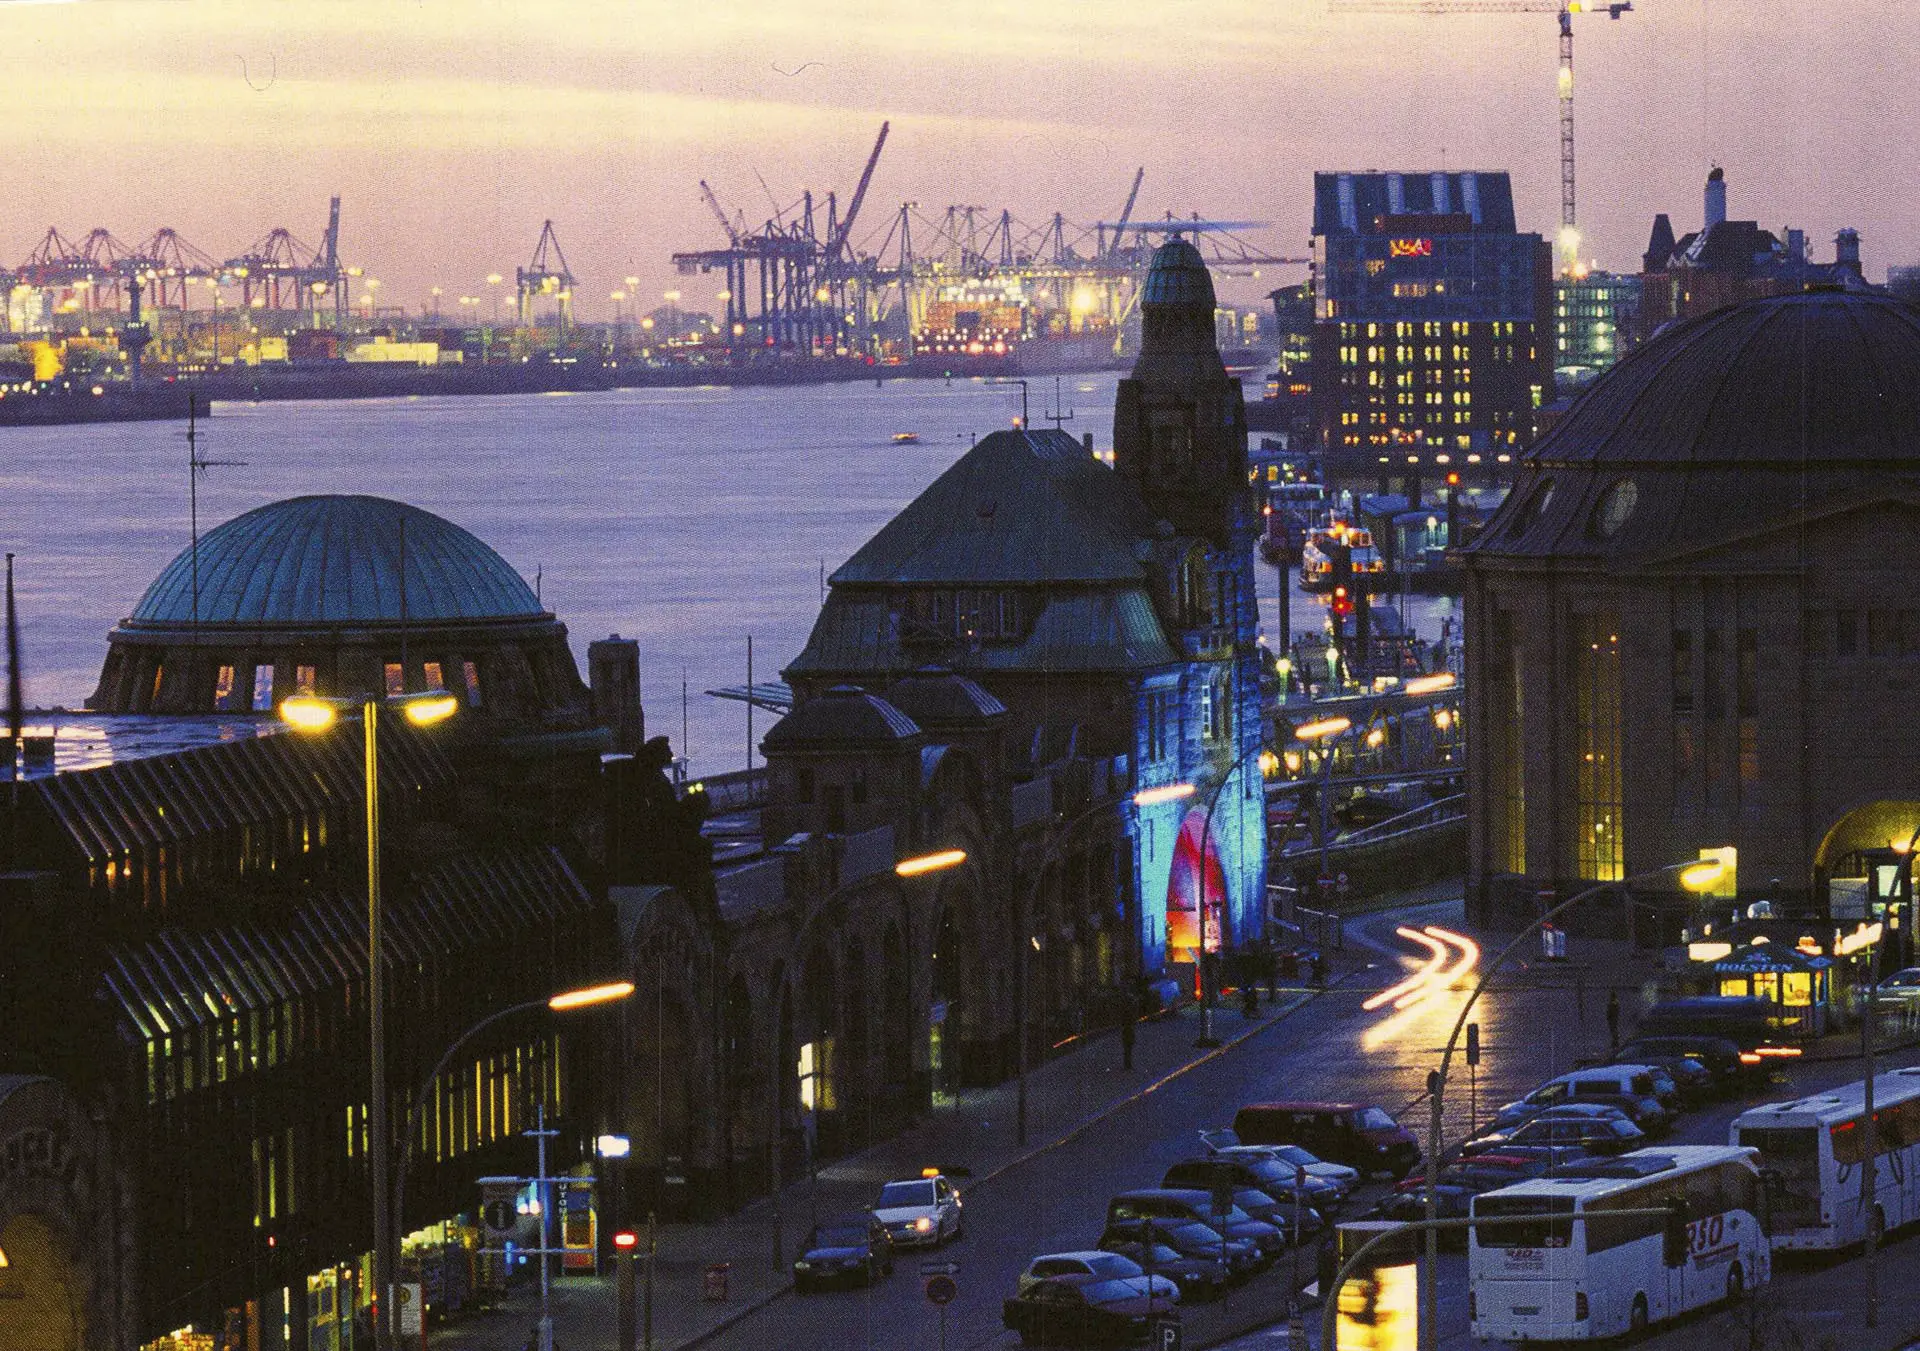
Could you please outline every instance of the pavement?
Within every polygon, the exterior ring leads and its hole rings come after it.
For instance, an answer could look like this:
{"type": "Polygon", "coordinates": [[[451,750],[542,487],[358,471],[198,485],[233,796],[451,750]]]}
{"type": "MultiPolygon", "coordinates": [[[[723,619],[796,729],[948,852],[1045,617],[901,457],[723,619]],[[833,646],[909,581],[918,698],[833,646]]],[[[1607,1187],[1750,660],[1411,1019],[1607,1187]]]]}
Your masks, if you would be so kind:
{"type": "MultiPolygon", "coordinates": [[[[1016,1083],[965,1091],[956,1107],[935,1109],[910,1130],[859,1154],[821,1167],[817,1183],[801,1180],[784,1189],[781,1200],[779,1265],[774,1264],[774,1207],[765,1197],[718,1223],[659,1225],[654,1279],[653,1330],[655,1351],[691,1351],[695,1347],[727,1344],[726,1330],[791,1290],[790,1265],[813,1217],[868,1206],[882,1182],[917,1175],[928,1163],[963,1164],[973,1171],[962,1192],[989,1184],[1002,1173],[1082,1135],[1124,1105],[1169,1086],[1314,997],[1314,989],[1282,985],[1278,1004],[1269,1004],[1263,988],[1257,1017],[1247,1020],[1234,1000],[1214,1012],[1215,1048],[1200,1047],[1202,1010],[1189,1005],[1167,1019],[1139,1024],[1132,1070],[1122,1069],[1118,1034],[1097,1035],[1028,1072],[1028,1144],[1016,1139],[1016,1083]],[[706,1270],[715,1263],[728,1263],[728,1299],[711,1302],[704,1297],[706,1270]]],[[[616,1351],[614,1284],[610,1275],[556,1277],[551,1298],[557,1351],[616,1351]]],[[[492,1311],[462,1315],[428,1334],[431,1351],[522,1351],[539,1314],[536,1282],[524,1279],[492,1311]]],[[[1349,954],[1330,953],[1329,984],[1336,984],[1366,961],[1349,954]]],[[[922,1254],[904,1252],[896,1266],[912,1274],[922,1254]]]]}

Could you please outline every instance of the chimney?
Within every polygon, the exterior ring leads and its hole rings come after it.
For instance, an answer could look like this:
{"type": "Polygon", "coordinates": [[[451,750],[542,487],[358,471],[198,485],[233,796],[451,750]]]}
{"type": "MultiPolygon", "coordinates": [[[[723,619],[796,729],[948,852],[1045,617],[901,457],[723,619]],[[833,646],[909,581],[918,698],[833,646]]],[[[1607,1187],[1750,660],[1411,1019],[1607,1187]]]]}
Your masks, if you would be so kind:
{"type": "Polygon", "coordinates": [[[1087,432],[1083,434],[1082,442],[1085,452],[1089,455],[1094,454],[1094,438],[1092,432],[1087,432]]]}
{"type": "Polygon", "coordinates": [[[1807,260],[1806,233],[1803,229],[1789,228],[1785,230],[1786,238],[1786,249],[1788,261],[1795,264],[1804,264],[1807,260]]]}
{"type": "Polygon", "coordinates": [[[1856,276],[1862,276],[1859,233],[1856,229],[1848,227],[1840,230],[1835,238],[1835,261],[1837,267],[1850,271],[1856,276]]]}
{"type": "Polygon", "coordinates": [[[1704,229],[1709,229],[1726,220],[1726,188],[1723,169],[1716,165],[1711,169],[1706,182],[1704,196],[1704,229]]]}
{"type": "Polygon", "coordinates": [[[590,643],[588,655],[590,699],[593,721],[613,733],[615,750],[630,755],[638,750],[645,739],[644,715],[642,711],[638,646],[635,640],[623,639],[616,633],[607,638],[590,643]]]}

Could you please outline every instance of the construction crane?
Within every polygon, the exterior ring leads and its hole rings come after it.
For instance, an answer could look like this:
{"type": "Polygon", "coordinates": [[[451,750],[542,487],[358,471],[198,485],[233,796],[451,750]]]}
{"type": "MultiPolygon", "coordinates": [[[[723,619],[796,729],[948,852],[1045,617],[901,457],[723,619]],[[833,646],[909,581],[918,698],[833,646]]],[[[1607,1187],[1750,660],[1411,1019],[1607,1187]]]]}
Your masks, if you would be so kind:
{"type": "Polygon", "coordinates": [[[1331,0],[1335,12],[1433,15],[1474,14],[1547,13],[1557,14],[1559,29],[1558,89],[1561,163],[1561,226],[1556,246],[1562,272],[1571,275],[1577,267],[1580,236],[1577,226],[1573,105],[1573,14],[1604,12],[1615,21],[1634,8],[1630,0],[1602,0],[1599,4],[1582,0],[1331,0]]]}
{"type": "MultiPolygon", "coordinates": [[[[1122,211],[1115,226],[1110,248],[1097,242],[1097,250],[1103,259],[1117,259],[1121,247],[1122,235],[1130,221],[1144,177],[1144,166],[1139,166],[1122,211]]],[[[1103,232],[1106,227],[1103,223],[1100,228],[1103,232]]]]}
{"type": "Polygon", "coordinates": [[[534,299],[542,294],[556,296],[558,329],[563,333],[570,327],[572,293],[575,283],[554,230],[551,219],[545,221],[530,266],[516,270],[519,322],[524,327],[533,328],[534,299]]]}
{"type": "Polygon", "coordinates": [[[729,220],[710,185],[704,179],[699,182],[701,195],[719,223],[728,238],[730,247],[739,247],[740,233],[729,220]]]}
{"type": "Polygon", "coordinates": [[[844,217],[828,241],[824,251],[823,260],[829,266],[840,261],[860,210],[890,130],[890,123],[884,120],[844,217]]]}

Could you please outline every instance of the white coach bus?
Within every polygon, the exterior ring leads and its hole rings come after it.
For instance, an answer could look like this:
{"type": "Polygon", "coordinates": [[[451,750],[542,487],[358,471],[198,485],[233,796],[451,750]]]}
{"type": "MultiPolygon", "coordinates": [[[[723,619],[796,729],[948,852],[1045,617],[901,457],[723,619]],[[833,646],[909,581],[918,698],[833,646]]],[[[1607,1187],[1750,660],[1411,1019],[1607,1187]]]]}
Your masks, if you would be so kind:
{"type": "Polygon", "coordinates": [[[1863,1080],[1790,1101],[1752,1108],[1736,1118],[1731,1127],[1732,1144],[1756,1148],[1772,1182],[1773,1247],[1780,1250],[1835,1250],[1863,1242],[1870,1222],[1883,1232],[1920,1219],[1920,1066],[1876,1074],[1874,1130],[1867,1129],[1863,1080]],[[1861,1168],[1871,1137],[1876,1143],[1875,1189],[1871,1210],[1863,1204],[1861,1168]]]}
{"type": "Polygon", "coordinates": [[[1473,1337],[1512,1342],[1594,1340],[1628,1333],[1739,1294],[1771,1279],[1770,1247],[1763,1226],[1763,1184],[1754,1150],[1724,1146],[1675,1146],[1634,1151],[1614,1158],[1583,1160],[1548,1176],[1485,1193],[1471,1203],[1474,1218],[1508,1218],[1510,1223],[1473,1228],[1469,1248],[1469,1303],[1473,1337]],[[1663,1215],[1608,1218],[1608,1211],[1662,1209],[1663,1215]]]}

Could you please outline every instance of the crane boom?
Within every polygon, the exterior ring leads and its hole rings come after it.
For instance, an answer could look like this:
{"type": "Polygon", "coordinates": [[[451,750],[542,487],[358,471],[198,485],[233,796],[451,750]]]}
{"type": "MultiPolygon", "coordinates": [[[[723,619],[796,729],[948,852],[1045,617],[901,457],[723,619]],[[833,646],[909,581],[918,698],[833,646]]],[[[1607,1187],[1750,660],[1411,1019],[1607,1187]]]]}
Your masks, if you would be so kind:
{"type": "Polygon", "coordinates": [[[1110,252],[1117,254],[1121,246],[1122,235],[1130,220],[1144,176],[1144,166],[1140,166],[1137,170],[1124,207],[1114,228],[1110,252]]]}
{"type": "Polygon", "coordinates": [[[739,242],[738,234],[728,219],[714,192],[706,180],[700,180],[699,185],[702,197],[717,219],[728,238],[730,246],[737,247],[739,242]]]}
{"type": "Polygon", "coordinates": [[[884,121],[844,217],[829,242],[825,255],[827,262],[836,261],[844,251],[890,130],[890,123],[884,121]]]}
{"type": "Polygon", "coordinates": [[[1561,162],[1561,226],[1556,246],[1563,272],[1572,273],[1576,265],[1580,238],[1577,226],[1573,92],[1573,14],[1602,11],[1615,21],[1634,8],[1630,0],[1477,0],[1329,0],[1336,11],[1354,13],[1441,15],[1469,14],[1553,13],[1558,16],[1559,56],[1557,83],[1561,162]]]}

